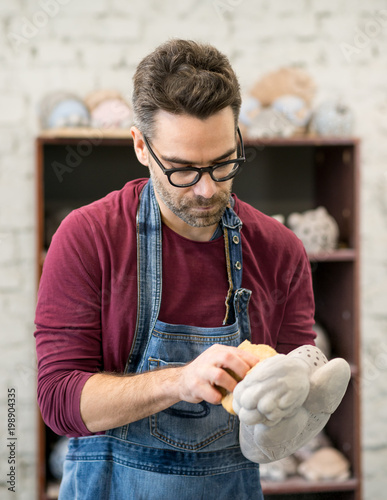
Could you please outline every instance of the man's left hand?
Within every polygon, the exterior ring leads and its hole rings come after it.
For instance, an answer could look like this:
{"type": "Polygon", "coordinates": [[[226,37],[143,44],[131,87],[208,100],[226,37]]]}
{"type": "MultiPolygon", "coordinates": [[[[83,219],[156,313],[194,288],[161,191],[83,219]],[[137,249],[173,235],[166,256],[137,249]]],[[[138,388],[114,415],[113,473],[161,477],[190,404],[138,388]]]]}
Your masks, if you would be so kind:
{"type": "Polygon", "coordinates": [[[325,356],[316,346],[303,346],[286,355],[279,354],[256,365],[235,388],[233,406],[241,421],[240,441],[242,451],[246,457],[253,461],[263,463],[280,459],[291,454],[320,432],[343,398],[350,379],[350,367],[345,360],[338,358],[328,362],[325,356]]]}

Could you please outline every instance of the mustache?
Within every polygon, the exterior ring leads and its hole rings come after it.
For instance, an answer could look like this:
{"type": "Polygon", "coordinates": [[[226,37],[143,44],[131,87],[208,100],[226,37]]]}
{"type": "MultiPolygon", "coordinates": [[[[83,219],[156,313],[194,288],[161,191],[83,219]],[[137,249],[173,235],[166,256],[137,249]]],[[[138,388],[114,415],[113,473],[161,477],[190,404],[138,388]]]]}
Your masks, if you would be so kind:
{"type": "Polygon", "coordinates": [[[229,196],[223,193],[219,193],[221,194],[216,194],[210,198],[206,198],[201,196],[200,195],[191,200],[187,200],[186,204],[185,204],[187,208],[194,207],[207,207],[221,202],[222,203],[226,202],[226,200],[228,201],[229,196]]]}

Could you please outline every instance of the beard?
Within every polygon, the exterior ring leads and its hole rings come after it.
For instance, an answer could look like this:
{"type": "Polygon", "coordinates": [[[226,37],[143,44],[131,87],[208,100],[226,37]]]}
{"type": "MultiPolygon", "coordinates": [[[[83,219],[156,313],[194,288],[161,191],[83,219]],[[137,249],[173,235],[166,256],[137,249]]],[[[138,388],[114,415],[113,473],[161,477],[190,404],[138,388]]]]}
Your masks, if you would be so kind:
{"type": "Polygon", "coordinates": [[[173,190],[179,190],[171,185],[171,191],[153,174],[152,179],[154,187],[162,201],[168,208],[174,214],[186,223],[192,227],[206,227],[218,224],[229,202],[232,188],[232,182],[225,191],[221,191],[210,198],[205,198],[201,196],[196,196],[193,198],[183,197],[179,198],[173,190]]]}

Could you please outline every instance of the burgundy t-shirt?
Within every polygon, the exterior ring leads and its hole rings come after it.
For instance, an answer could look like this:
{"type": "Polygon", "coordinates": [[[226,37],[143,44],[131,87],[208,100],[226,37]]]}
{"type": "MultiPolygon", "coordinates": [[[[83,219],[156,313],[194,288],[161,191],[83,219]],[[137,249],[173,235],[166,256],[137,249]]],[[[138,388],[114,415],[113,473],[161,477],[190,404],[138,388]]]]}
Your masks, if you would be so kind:
{"type": "MultiPolygon", "coordinates": [[[[104,198],[72,212],[63,222],[54,236],[45,261],[39,288],[35,332],[38,361],[38,401],[45,421],[57,434],[72,436],[90,435],[80,416],[80,395],[86,380],[97,371],[123,372],[130,349],[136,323],[137,303],[137,268],[136,217],[139,195],[147,179],[139,179],[126,184],[122,190],[111,193],[104,198]]],[[[309,262],[302,244],[292,232],[276,221],[241,201],[234,195],[235,204],[234,209],[243,222],[241,237],[243,253],[243,287],[252,290],[249,312],[252,342],[269,344],[279,352],[286,353],[300,345],[313,344],[315,336],[313,330],[314,303],[309,262]]],[[[209,327],[221,327],[225,314],[225,299],[228,287],[223,236],[208,242],[199,242],[186,239],[163,225],[163,272],[161,309],[159,319],[167,323],[209,327]]]]}

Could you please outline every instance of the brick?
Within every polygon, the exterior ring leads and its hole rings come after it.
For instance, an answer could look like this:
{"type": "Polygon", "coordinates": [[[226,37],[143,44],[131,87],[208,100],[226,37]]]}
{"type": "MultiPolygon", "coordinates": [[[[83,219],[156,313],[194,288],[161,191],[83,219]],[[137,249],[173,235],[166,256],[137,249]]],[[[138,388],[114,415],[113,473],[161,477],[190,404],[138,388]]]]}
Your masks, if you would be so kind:
{"type": "Polygon", "coordinates": [[[365,298],[364,299],[364,305],[367,309],[368,313],[377,316],[383,316],[386,314],[385,305],[385,300],[387,289],[385,283],[387,275],[386,269],[384,267],[383,271],[380,271],[378,281],[369,287],[369,289],[364,291],[365,298]]]}
{"type": "MultiPolygon", "coordinates": [[[[37,477],[34,473],[34,465],[36,462],[36,456],[34,457],[28,457],[27,460],[21,462],[20,467],[20,488],[21,492],[19,496],[21,500],[31,500],[31,491],[37,491],[37,477]]],[[[28,441],[28,435],[25,435],[23,439],[28,441]]]]}
{"type": "Polygon", "coordinates": [[[37,124],[39,108],[38,105],[43,97],[53,91],[63,90],[67,92],[74,93],[80,97],[84,97],[95,85],[97,71],[92,71],[88,68],[79,67],[75,70],[72,66],[58,68],[50,66],[46,67],[37,67],[30,75],[29,80],[30,96],[36,103],[31,116],[33,123],[37,124]],[[42,89],[42,81],[46,83],[42,89]]]}
{"type": "Polygon", "coordinates": [[[0,138],[0,155],[3,155],[9,153],[13,151],[16,145],[17,141],[17,137],[15,132],[13,132],[7,128],[6,128],[2,130],[1,129],[0,138]]]}
{"type": "Polygon", "coordinates": [[[127,52],[123,46],[113,43],[109,44],[105,43],[86,42],[80,48],[80,52],[82,60],[87,67],[93,68],[100,64],[104,66],[104,68],[111,68],[124,62],[127,56],[127,52]]]}
{"type": "Polygon", "coordinates": [[[117,16],[93,17],[91,22],[85,23],[84,17],[77,15],[77,17],[72,17],[66,14],[66,16],[59,16],[55,20],[55,31],[57,38],[69,40],[83,40],[98,41],[104,44],[110,41],[138,41],[141,34],[139,21],[134,16],[122,17],[117,16]]]}
{"type": "Polygon", "coordinates": [[[0,265],[2,265],[10,262],[14,259],[16,246],[15,235],[11,232],[0,232],[0,265]]]}
{"type": "Polygon", "coordinates": [[[15,176],[15,169],[9,168],[1,178],[0,183],[0,197],[2,204],[0,211],[0,232],[18,229],[29,229],[34,226],[35,211],[34,204],[34,182],[30,179],[15,176]]]}
{"type": "Polygon", "coordinates": [[[0,292],[8,291],[12,291],[20,289],[21,284],[22,280],[22,276],[19,267],[15,265],[9,265],[5,266],[3,264],[0,268],[0,292]]]}
{"type": "Polygon", "coordinates": [[[110,9],[109,0],[83,0],[82,2],[78,2],[75,0],[68,0],[66,8],[69,14],[73,14],[78,15],[81,13],[87,14],[86,13],[94,15],[97,14],[103,14],[109,12],[110,9]]]}
{"type": "Polygon", "coordinates": [[[14,55],[18,55],[29,50],[37,39],[49,36],[52,28],[53,19],[41,9],[35,9],[30,12],[23,10],[17,15],[11,16],[7,24],[6,40],[14,55]]]}
{"type": "Polygon", "coordinates": [[[28,363],[28,359],[25,357],[28,353],[27,344],[31,336],[27,330],[25,322],[21,319],[11,318],[2,318],[0,324],[2,333],[4,332],[0,341],[0,347],[3,351],[8,348],[10,355],[2,360],[2,368],[8,366],[2,379],[3,383],[8,385],[11,388],[14,382],[16,390],[18,392],[18,385],[15,380],[19,378],[15,370],[12,369],[12,365],[15,367],[24,363],[28,363]]]}
{"type": "Polygon", "coordinates": [[[321,0],[310,0],[310,7],[312,11],[318,13],[322,11],[327,12],[333,13],[337,14],[338,12],[342,12],[346,10],[345,5],[346,0],[325,0],[322,3],[321,0]]]}
{"type": "Polygon", "coordinates": [[[377,487],[378,483],[377,479],[378,475],[382,476],[384,472],[379,469],[382,469],[387,460],[387,452],[385,449],[376,447],[372,448],[365,446],[363,460],[363,467],[365,476],[367,480],[365,484],[369,485],[364,488],[365,492],[364,498],[367,499],[383,500],[384,496],[384,491],[377,487]]]}
{"type": "Polygon", "coordinates": [[[0,14],[3,15],[7,15],[12,14],[19,13],[22,8],[21,5],[21,0],[2,0],[2,2],[0,2],[0,14]]]}
{"type": "Polygon", "coordinates": [[[99,74],[96,79],[96,84],[97,88],[101,88],[116,89],[130,102],[131,96],[131,90],[132,86],[131,77],[132,76],[130,72],[127,68],[118,68],[120,69],[107,70],[99,74]]]}
{"type": "MultiPolygon", "coordinates": [[[[33,162],[34,156],[33,142],[27,143],[21,136],[16,143],[15,148],[9,153],[2,155],[0,165],[0,183],[7,182],[10,184],[19,183],[24,179],[32,175],[34,171],[34,166],[33,162]],[[16,173],[19,179],[9,179],[9,176],[15,176],[16,173]],[[27,154],[21,154],[24,147],[27,154]],[[22,140],[22,146],[17,144],[22,140]]],[[[0,136],[3,130],[0,127],[0,136]]],[[[2,189],[0,185],[0,193],[2,189]]]]}
{"type": "MultiPolygon", "coordinates": [[[[27,291],[23,290],[18,290],[12,294],[12,296],[5,307],[9,318],[14,318],[20,317],[20,312],[23,311],[23,316],[33,318],[35,313],[36,300],[33,293],[37,291],[36,280],[30,279],[31,287],[27,291]]],[[[30,330],[34,330],[33,326],[30,330]]]]}
{"type": "Polygon", "coordinates": [[[288,14],[292,15],[297,14],[302,14],[310,9],[310,2],[307,0],[293,0],[290,4],[290,2],[278,0],[280,1],[268,2],[269,8],[269,15],[279,15],[288,14]]]}
{"type": "Polygon", "coordinates": [[[15,385],[19,402],[19,406],[23,405],[32,406],[36,401],[34,394],[36,390],[37,369],[35,349],[35,341],[33,335],[34,329],[32,326],[29,328],[24,327],[22,331],[22,336],[24,340],[23,350],[19,345],[19,350],[21,350],[21,355],[13,358],[13,369],[9,370],[12,376],[8,382],[9,386],[12,382],[15,385]]]}
{"type": "Polygon", "coordinates": [[[93,39],[96,29],[97,29],[95,25],[99,23],[99,21],[93,17],[86,24],[84,17],[80,15],[74,15],[70,16],[67,11],[63,15],[56,17],[52,25],[55,32],[54,36],[58,39],[63,40],[67,43],[74,44],[75,41],[89,39],[93,39]]]}
{"type": "MultiPolygon", "coordinates": [[[[112,15],[129,16],[133,17],[138,20],[141,19],[148,19],[148,10],[144,9],[144,4],[140,2],[130,2],[130,3],[126,0],[110,0],[110,4],[109,11],[112,15]]],[[[184,3],[185,4],[192,2],[192,0],[186,0],[183,2],[175,3],[174,8],[178,8],[178,6],[184,3]]],[[[159,6],[158,5],[154,6],[148,6],[148,8],[155,12],[159,11],[159,6]]],[[[190,13],[192,13],[192,9],[190,9],[190,13]]]]}
{"type": "Polygon", "coordinates": [[[78,51],[78,47],[70,44],[65,44],[60,41],[52,41],[46,44],[43,40],[43,43],[39,43],[36,49],[36,60],[38,64],[62,67],[64,65],[68,66],[73,65],[71,66],[77,65],[78,51]]]}
{"type": "Polygon", "coordinates": [[[136,41],[140,36],[141,32],[138,20],[131,16],[126,18],[114,17],[108,17],[101,20],[96,25],[94,36],[96,40],[100,40],[104,43],[109,40],[126,42],[124,41],[136,41]]]}
{"type": "Polygon", "coordinates": [[[18,258],[21,262],[25,262],[29,265],[34,262],[35,257],[34,252],[31,252],[31,248],[35,245],[36,239],[36,234],[33,228],[21,230],[14,233],[15,243],[18,258]]]}
{"type": "Polygon", "coordinates": [[[10,94],[6,95],[0,93],[0,107],[1,111],[0,116],[0,126],[19,123],[25,116],[25,100],[21,96],[10,94]]]}
{"type": "MultiPolygon", "coordinates": [[[[246,39],[251,38],[255,35],[258,39],[266,38],[270,38],[275,44],[279,43],[283,44],[284,37],[288,36],[292,36],[291,43],[301,37],[311,36],[315,39],[316,23],[316,17],[310,12],[301,15],[283,16],[278,16],[272,19],[268,14],[256,17],[246,8],[245,13],[247,22],[249,23],[250,28],[245,28],[237,35],[246,39]]],[[[235,26],[238,24],[238,19],[234,19],[235,26]]],[[[241,3],[241,9],[245,4],[241,3]]],[[[248,7],[248,2],[245,7],[248,7]]],[[[242,23],[245,24],[245,19],[242,23]]]]}

